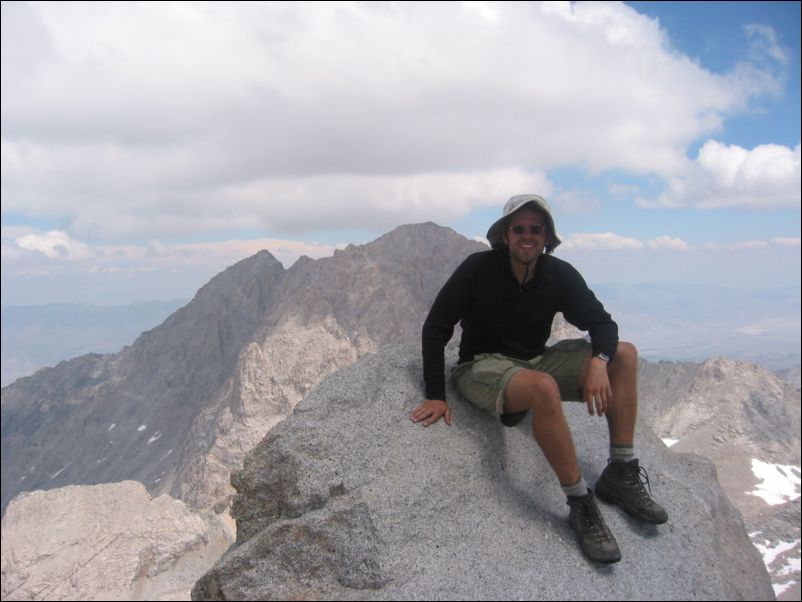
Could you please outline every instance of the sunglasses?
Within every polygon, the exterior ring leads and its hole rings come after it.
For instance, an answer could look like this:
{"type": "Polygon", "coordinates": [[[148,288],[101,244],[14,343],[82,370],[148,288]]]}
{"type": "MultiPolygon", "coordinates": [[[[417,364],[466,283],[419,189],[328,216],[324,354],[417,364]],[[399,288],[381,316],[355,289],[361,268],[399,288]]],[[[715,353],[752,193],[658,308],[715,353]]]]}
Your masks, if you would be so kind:
{"type": "MultiPolygon", "coordinates": [[[[528,227],[530,234],[541,234],[547,231],[547,227],[545,225],[533,224],[529,224],[528,227]]],[[[528,225],[518,225],[507,228],[517,235],[521,235],[525,233],[528,225]]]]}

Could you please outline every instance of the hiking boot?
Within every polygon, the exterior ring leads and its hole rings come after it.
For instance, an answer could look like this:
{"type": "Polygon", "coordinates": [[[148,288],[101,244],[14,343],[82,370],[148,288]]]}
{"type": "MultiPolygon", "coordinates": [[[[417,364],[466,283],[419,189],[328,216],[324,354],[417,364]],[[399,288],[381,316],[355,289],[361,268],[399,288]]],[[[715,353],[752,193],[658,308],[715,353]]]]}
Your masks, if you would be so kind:
{"type": "Polygon", "coordinates": [[[645,470],[639,466],[638,459],[629,462],[617,461],[610,461],[597,482],[595,490],[597,496],[602,500],[620,505],[630,515],[644,522],[652,524],[664,524],[668,519],[666,511],[651,499],[650,494],[649,478],[645,470]]]}
{"type": "Polygon", "coordinates": [[[593,497],[593,493],[588,488],[588,494],[580,497],[568,496],[568,504],[570,508],[569,523],[576,535],[577,540],[584,554],[590,559],[596,562],[608,564],[618,562],[621,558],[621,554],[615,539],[607,527],[596,503],[593,497]]]}
{"type": "Polygon", "coordinates": [[[508,427],[512,427],[518,424],[527,416],[528,410],[525,410],[520,412],[503,414],[500,415],[500,420],[503,425],[508,427]]]}

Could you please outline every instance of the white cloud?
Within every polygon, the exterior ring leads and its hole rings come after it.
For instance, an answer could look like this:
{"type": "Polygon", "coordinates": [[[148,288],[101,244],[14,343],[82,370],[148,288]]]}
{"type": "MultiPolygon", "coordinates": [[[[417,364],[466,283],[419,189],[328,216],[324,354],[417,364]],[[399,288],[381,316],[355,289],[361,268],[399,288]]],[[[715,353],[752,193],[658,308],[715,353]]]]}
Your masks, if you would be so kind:
{"type": "Polygon", "coordinates": [[[788,63],[789,59],[788,50],[782,47],[779,42],[776,33],[773,28],[762,24],[753,24],[745,25],[745,31],[750,41],[751,46],[750,51],[752,56],[752,60],[759,61],[765,57],[767,57],[776,62],[784,65],[788,63]]]}
{"type": "Polygon", "coordinates": [[[689,251],[690,249],[686,242],[680,239],[667,236],[661,236],[647,242],[648,247],[653,250],[689,251]]]}
{"type": "Polygon", "coordinates": [[[716,253],[722,253],[763,250],[773,248],[802,247],[802,242],[799,238],[785,237],[774,238],[767,240],[749,240],[723,244],[719,243],[708,243],[692,246],[682,239],[668,236],[661,236],[644,241],[638,239],[609,232],[603,233],[574,233],[564,237],[563,244],[558,248],[562,251],[667,251],[690,252],[708,251],[716,253]]]}
{"type": "Polygon", "coordinates": [[[669,179],[668,190],[656,200],[639,199],[639,203],[643,206],[718,208],[735,206],[755,208],[800,207],[802,183],[802,162],[800,158],[800,144],[793,148],[772,144],[760,145],[750,150],[734,145],[726,145],[710,139],[700,150],[696,161],[689,165],[684,175],[669,179]]]}
{"type": "Polygon", "coordinates": [[[41,253],[50,259],[73,261],[85,260],[93,257],[93,253],[87,245],[73,239],[64,231],[54,230],[41,234],[27,234],[16,239],[15,244],[20,248],[41,253]]]}
{"type": "Polygon", "coordinates": [[[615,234],[611,232],[603,233],[578,233],[572,234],[565,239],[562,248],[567,250],[586,251],[600,250],[613,251],[639,251],[645,249],[655,251],[690,251],[691,249],[686,242],[681,239],[668,236],[662,236],[646,241],[630,237],[615,234]]]}
{"type": "MultiPolygon", "coordinates": [[[[332,255],[337,248],[344,248],[345,244],[333,245],[310,242],[277,239],[231,240],[217,242],[165,245],[157,241],[151,241],[144,245],[125,245],[121,246],[101,245],[92,247],[74,239],[59,230],[43,233],[28,233],[15,239],[3,238],[3,271],[21,273],[47,264],[54,269],[54,264],[82,261],[78,271],[97,273],[167,272],[178,269],[191,269],[204,267],[217,271],[266,249],[287,268],[303,255],[316,259],[332,255]]],[[[14,229],[4,229],[4,233],[14,229]]]]}
{"type": "Polygon", "coordinates": [[[767,240],[750,240],[724,244],[716,243],[709,243],[703,246],[708,250],[716,252],[741,251],[745,251],[756,250],[780,247],[797,247],[802,246],[802,240],[798,238],[788,237],[777,237],[767,240]]]}
{"type": "Polygon", "coordinates": [[[239,206],[242,214],[258,216],[258,220],[282,231],[303,231],[312,223],[323,223],[328,227],[364,227],[370,225],[384,229],[404,223],[424,221],[449,221],[479,207],[496,207],[510,190],[538,190],[547,195],[553,187],[543,174],[516,169],[501,169],[488,172],[444,173],[424,173],[408,175],[354,175],[332,174],[298,177],[267,178],[230,186],[210,194],[209,205],[221,201],[226,205],[239,206]]]}
{"type": "Polygon", "coordinates": [[[768,241],[772,244],[783,246],[796,247],[802,246],[802,239],[798,238],[786,237],[776,237],[778,238],[773,238],[768,241]]]}
{"type": "Polygon", "coordinates": [[[773,328],[765,324],[756,323],[739,327],[734,329],[736,333],[752,336],[759,336],[776,331],[776,328],[773,328]]]}
{"type": "Polygon", "coordinates": [[[540,3],[120,3],[101,5],[2,3],[2,191],[4,212],[55,218],[69,225],[70,235],[144,240],[207,231],[264,228],[314,229],[363,221],[377,227],[423,219],[444,220],[486,203],[501,203],[530,178],[544,183],[548,169],[572,165],[678,177],[686,169],[685,148],[699,137],[713,135],[727,113],[744,108],[753,96],[763,94],[773,76],[758,69],[741,69],[729,75],[714,75],[672,48],[659,24],[621,3],[540,3]],[[305,210],[300,221],[291,209],[301,202],[305,210]],[[500,175],[513,174],[505,187],[500,175]]]}
{"type": "Polygon", "coordinates": [[[723,245],[724,248],[730,250],[740,250],[763,249],[769,247],[769,242],[761,240],[750,240],[752,241],[747,241],[732,243],[728,245],[723,245]]]}
{"type": "MultiPolygon", "coordinates": [[[[162,299],[188,298],[211,278],[227,267],[265,248],[288,268],[302,255],[317,258],[327,257],[343,246],[281,239],[235,240],[199,243],[165,244],[157,241],[123,245],[91,245],[72,239],[73,247],[87,247],[91,255],[80,262],[47,257],[43,252],[22,248],[15,241],[23,236],[31,236],[30,240],[55,242],[46,232],[10,227],[3,229],[2,251],[3,305],[60,302],[115,304],[162,299]]],[[[588,282],[643,281],[660,280],[728,284],[734,281],[749,286],[782,287],[799,280],[799,239],[772,239],[729,245],[697,245],[684,252],[669,252],[683,248],[679,240],[667,236],[642,240],[608,232],[566,235],[556,254],[576,265],[588,282]],[[662,247],[654,241],[666,241],[662,247]]]]}
{"type": "MultiPolygon", "coordinates": [[[[267,250],[287,268],[304,255],[315,259],[331,256],[336,249],[345,247],[346,243],[334,245],[307,241],[268,238],[197,243],[165,244],[155,240],[142,244],[118,245],[90,245],[72,238],[62,231],[37,232],[29,228],[3,228],[2,257],[4,274],[59,272],[92,273],[151,273],[164,275],[179,270],[205,270],[210,277],[219,271],[262,250],[267,250]]],[[[800,238],[776,238],[768,240],[753,240],[724,244],[708,244],[693,248],[680,238],[661,236],[648,240],[642,240],[609,232],[599,233],[574,233],[564,237],[559,250],[569,254],[596,251],[627,252],[706,251],[717,253],[739,252],[800,247],[800,238]]],[[[476,235],[475,240],[488,244],[485,238],[476,235]]]]}
{"type": "Polygon", "coordinates": [[[562,249],[580,250],[638,250],[643,248],[644,244],[642,241],[629,237],[622,236],[609,232],[603,233],[580,233],[572,234],[563,240],[562,249]]]}

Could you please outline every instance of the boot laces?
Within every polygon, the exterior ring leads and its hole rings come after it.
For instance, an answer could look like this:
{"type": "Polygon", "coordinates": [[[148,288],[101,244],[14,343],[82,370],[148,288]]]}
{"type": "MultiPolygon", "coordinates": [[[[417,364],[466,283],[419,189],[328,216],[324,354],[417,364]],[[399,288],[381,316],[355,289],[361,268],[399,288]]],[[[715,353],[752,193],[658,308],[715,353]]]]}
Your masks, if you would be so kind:
{"type": "Polygon", "coordinates": [[[625,475],[625,481],[628,486],[636,490],[639,497],[645,500],[651,500],[651,491],[649,478],[645,468],[639,465],[637,468],[635,466],[629,465],[625,475]]]}
{"type": "Polygon", "coordinates": [[[580,505],[579,509],[592,538],[598,542],[603,542],[609,539],[609,531],[598,508],[591,498],[580,505]]]}

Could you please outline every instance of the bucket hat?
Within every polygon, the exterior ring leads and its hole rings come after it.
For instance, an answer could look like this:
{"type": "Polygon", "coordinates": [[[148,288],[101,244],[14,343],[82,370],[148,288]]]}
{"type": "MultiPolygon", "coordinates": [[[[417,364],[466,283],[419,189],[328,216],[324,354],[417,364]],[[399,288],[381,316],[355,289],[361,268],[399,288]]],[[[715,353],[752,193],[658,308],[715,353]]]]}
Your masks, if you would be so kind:
{"type": "Polygon", "coordinates": [[[552,240],[547,247],[547,252],[553,251],[561,242],[556,230],[554,222],[548,202],[541,196],[533,194],[524,194],[511,197],[505,204],[502,217],[493,224],[488,231],[486,237],[492,248],[504,247],[503,235],[505,226],[512,214],[526,206],[532,204],[545,215],[552,240]]]}

